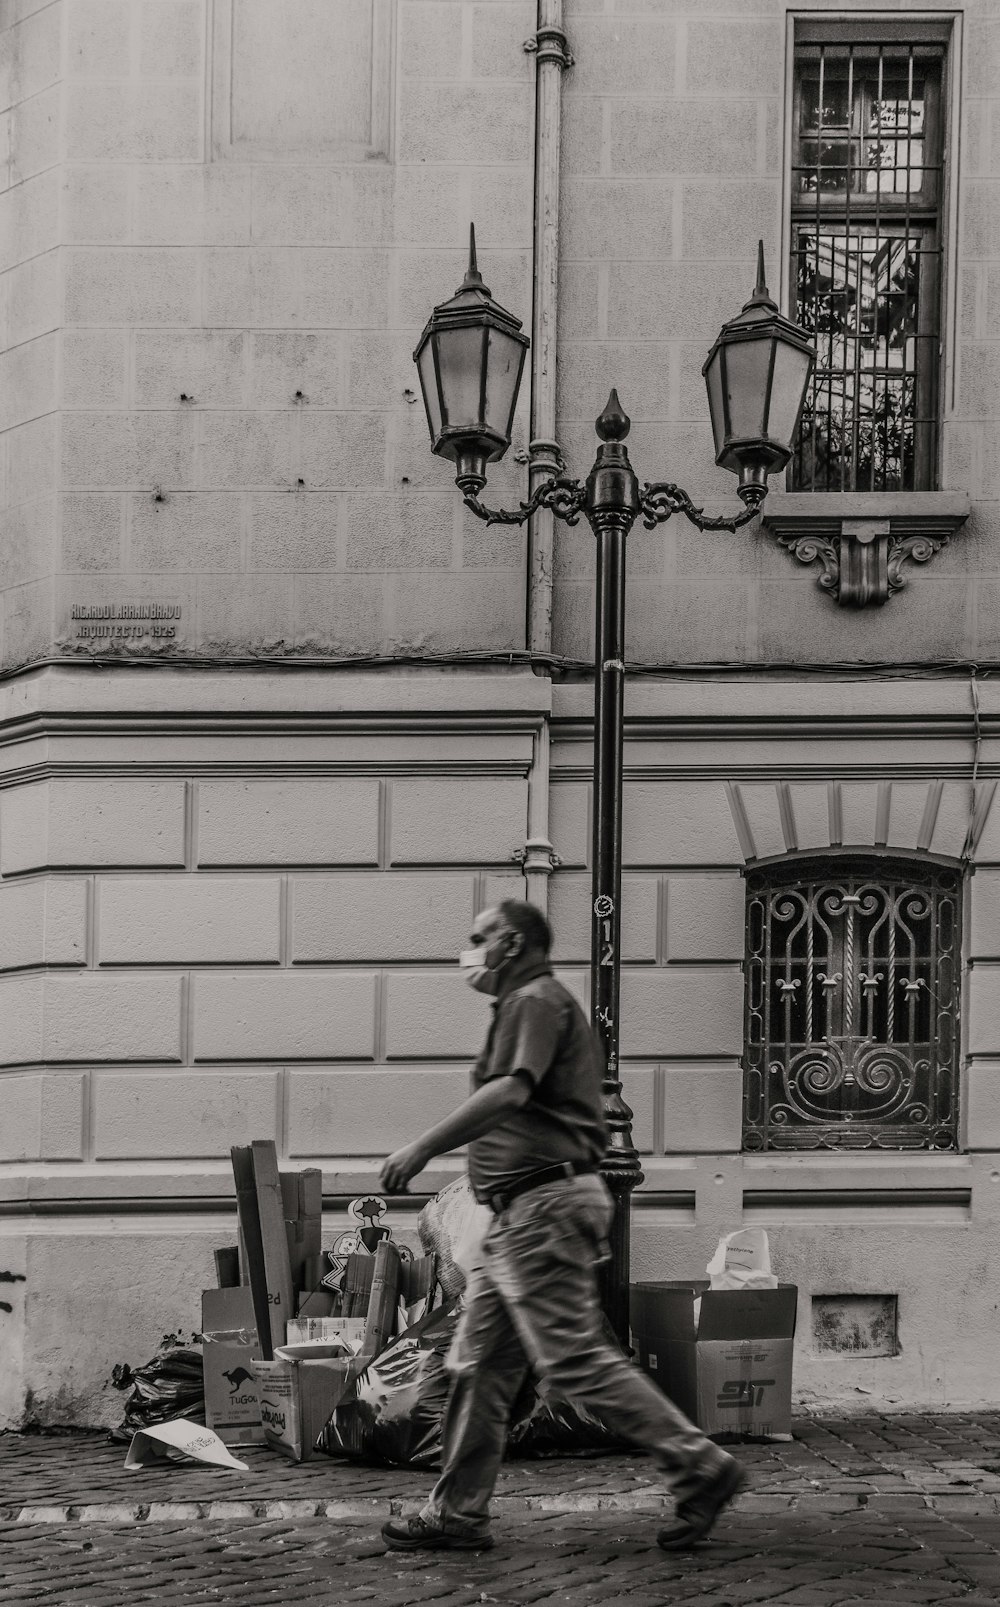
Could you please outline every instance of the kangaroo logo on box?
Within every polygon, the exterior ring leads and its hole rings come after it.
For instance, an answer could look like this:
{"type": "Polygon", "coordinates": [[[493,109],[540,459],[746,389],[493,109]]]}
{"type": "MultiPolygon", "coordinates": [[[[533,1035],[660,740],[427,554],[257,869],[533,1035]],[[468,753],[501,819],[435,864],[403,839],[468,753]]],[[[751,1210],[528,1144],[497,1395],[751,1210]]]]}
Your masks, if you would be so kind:
{"type": "Polygon", "coordinates": [[[716,1404],[718,1408],[736,1408],[748,1406],[758,1406],[762,1403],[765,1389],[774,1385],[777,1380],[771,1379],[740,1379],[725,1381],[722,1385],[716,1404]]]}
{"type": "Polygon", "coordinates": [[[230,1381],[231,1394],[234,1394],[245,1383],[253,1383],[253,1376],[246,1368],[238,1367],[233,1370],[224,1372],[223,1376],[230,1381]]]}

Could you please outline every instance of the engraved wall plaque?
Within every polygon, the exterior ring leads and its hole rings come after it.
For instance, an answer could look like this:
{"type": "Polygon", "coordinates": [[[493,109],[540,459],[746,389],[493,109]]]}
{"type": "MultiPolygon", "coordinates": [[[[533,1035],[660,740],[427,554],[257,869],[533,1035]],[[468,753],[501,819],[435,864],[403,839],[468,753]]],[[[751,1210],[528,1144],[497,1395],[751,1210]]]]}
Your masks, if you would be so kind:
{"type": "Polygon", "coordinates": [[[112,653],[130,649],[161,650],[178,644],[182,630],[183,606],[177,601],[115,600],[76,602],[70,604],[68,628],[64,635],[63,645],[73,649],[103,653],[112,653]]]}

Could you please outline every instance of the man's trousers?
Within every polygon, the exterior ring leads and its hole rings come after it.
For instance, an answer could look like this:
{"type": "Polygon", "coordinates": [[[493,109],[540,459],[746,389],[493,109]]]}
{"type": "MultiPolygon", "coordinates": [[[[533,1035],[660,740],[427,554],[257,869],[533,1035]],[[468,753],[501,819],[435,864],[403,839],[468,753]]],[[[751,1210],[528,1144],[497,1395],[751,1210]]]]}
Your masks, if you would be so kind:
{"type": "Polygon", "coordinates": [[[503,1458],[510,1412],[530,1366],[550,1398],[579,1403],[619,1436],[651,1452],[680,1505],[729,1461],[727,1454],[709,1440],[605,1336],[597,1286],[596,1269],[606,1257],[613,1206],[603,1179],[594,1174],[555,1181],[518,1196],[490,1225],[467,1289],[465,1305],[448,1359],[452,1382],[443,1425],[443,1471],[421,1516],[453,1532],[483,1531],[489,1520],[489,1502],[503,1458]]]}

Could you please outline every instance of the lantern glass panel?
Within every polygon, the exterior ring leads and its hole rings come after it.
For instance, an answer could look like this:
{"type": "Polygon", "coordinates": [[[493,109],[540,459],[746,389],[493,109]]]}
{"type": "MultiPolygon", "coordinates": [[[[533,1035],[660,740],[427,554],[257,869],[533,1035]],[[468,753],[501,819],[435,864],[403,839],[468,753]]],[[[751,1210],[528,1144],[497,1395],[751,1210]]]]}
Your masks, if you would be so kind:
{"type": "Polygon", "coordinates": [[[811,359],[810,353],[779,341],[775,343],[774,365],[767,433],[771,440],[790,451],[809,374],[811,359]]]}
{"type": "Polygon", "coordinates": [[[516,403],[524,346],[501,330],[490,329],[488,335],[488,370],[485,423],[489,428],[509,441],[514,410],[516,403]]]}
{"type": "Polygon", "coordinates": [[[436,440],[441,430],[442,421],[434,354],[434,336],[427,339],[420,351],[418,359],[418,371],[421,382],[432,442],[436,440]]]}
{"type": "Polygon", "coordinates": [[[722,451],[726,435],[722,377],[722,348],[718,348],[712,358],[705,376],[708,393],[711,418],[717,455],[722,451]]]}
{"type": "Polygon", "coordinates": [[[762,436],[768,366],[771,350],[770,339],[728,341],[725,346],[725,368],[729,418],[729,436],[736,440],[752,440],[762,436]]]}
{"type": "Polygon", "coordinates": [[[436,336],[446,428],[468,427],[471,431],[481,428],[482,369],[484,352],[484,330],[480,327],[460,327],[440,330],[436,336]]]}

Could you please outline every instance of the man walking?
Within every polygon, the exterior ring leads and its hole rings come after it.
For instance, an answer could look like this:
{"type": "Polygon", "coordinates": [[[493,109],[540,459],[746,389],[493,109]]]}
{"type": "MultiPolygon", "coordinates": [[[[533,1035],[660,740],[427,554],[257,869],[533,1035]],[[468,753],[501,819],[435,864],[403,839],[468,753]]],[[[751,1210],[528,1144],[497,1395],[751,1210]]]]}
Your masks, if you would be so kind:
{"type": "Polygon", "coordinates": [[[676,1519],[656,1536],[666,1550],[686,1548],[706,1536],[719,1514],[747,1482],[739,1463],[705,1437],[603,1334],[595,1269],[605,1258],[613,1204],[598,1169],[607,1142],[601,1105],[599,1049],[575,997],[554,978],[549,961],[551,931],[542,913],[526,902],[507,901],[479,915],[461,961],[474,987],[495,997],[494,1018],[473,1074],[474,1092],[452,1115],[388,1158],[380,1176],[385,1190],[398,1193],[434,1156],[467,1144],[470,1179],[475,1196],[493,1211],[448,1361],[452,1383],[443,1426],[443,1471],[421,1514],[387,1522],[381,1533],[392,1550],[490,1548],[489,1502],[503,1457],[510,1412],[530,1364],[550,1397],[578,1401],[616,1433],[651,1452],[673,1489],[676,1519]]]}

